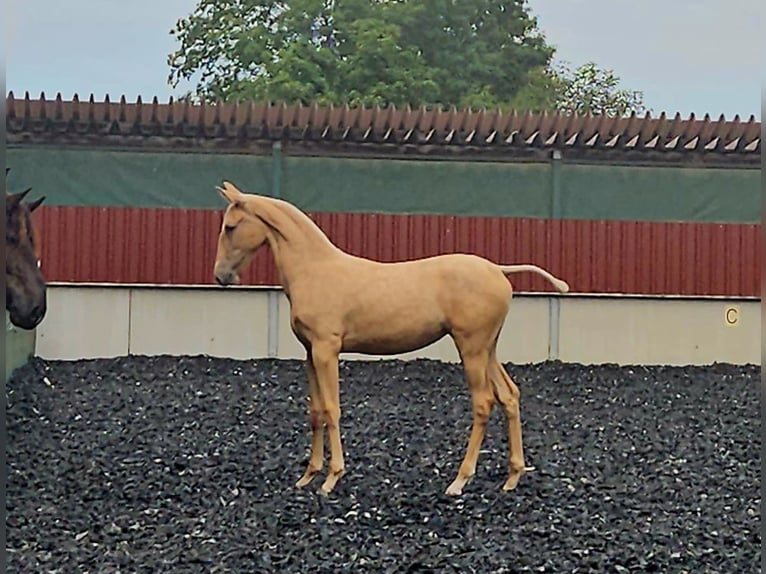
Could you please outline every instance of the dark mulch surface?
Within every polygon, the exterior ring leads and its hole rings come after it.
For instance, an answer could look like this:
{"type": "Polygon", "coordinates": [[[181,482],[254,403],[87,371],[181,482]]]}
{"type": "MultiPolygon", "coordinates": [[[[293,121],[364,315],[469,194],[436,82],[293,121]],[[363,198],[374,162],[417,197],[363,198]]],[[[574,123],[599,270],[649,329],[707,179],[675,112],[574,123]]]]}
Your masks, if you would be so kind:
{"type": "Polygon", "coordinates": [[[348,472],[330,498],[317,495],[321,476],[305,491],[293,490],[308,453],[305,380],[300,363],[157,357],[63,363],[36,361],[20,370],[6,387],[8,447],[7,522],[9,572],[509,572],[649,572],[746,574],[759,571],[760,440],[759,393],[760,367],[627,368],[550,364],[508,367],[522,390],[522,412],[527,460],[538,471],[525,475],[516,491],[501,493],[507,461],[505,422],[500,410],[494,410],[476,477],[459,500],[443,495],[462,458],[470,424],[468,395],[459,367],[431,362],[345,363],[342,368],[343,435],[348,472]]]}

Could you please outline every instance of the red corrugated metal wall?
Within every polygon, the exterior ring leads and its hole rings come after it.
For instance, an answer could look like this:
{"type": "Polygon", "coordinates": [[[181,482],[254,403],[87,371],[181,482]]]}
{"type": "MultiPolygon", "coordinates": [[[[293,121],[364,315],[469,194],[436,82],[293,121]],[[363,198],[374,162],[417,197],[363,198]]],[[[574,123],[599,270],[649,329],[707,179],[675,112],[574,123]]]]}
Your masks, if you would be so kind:
{"type": "MultiPolygon", "coordinates": [[[[539,264],[569,282],[573,292],[749,296],[760,296],[760,225],[551,220],[437,216],[323,213],[310,215],[338,246],[352,253],[384,261],[409,259],[456,251],[480,254],[498,262],[539,264]]],[[[48,281],[171,284],[211,284],[217,234],[221,220],[221,211],[166,209],[59,207],[43,207],[35,215],[43,240],[43,268],[48,281]]],[[[268,250],[261,251],[242,282],[249,284],[274,285],[278,280],[268,250]]],[[[550,286],[537,276],[525,274],[512,277],[516,291],[551,291],[550,286]]]]}

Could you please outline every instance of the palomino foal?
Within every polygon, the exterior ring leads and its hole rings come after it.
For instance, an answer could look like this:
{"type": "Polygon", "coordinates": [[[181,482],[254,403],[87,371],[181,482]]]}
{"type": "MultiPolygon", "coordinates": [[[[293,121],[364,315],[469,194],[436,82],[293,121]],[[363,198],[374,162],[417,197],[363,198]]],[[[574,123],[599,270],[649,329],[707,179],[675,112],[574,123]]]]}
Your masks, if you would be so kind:
{"type": "Polygon", "coordinates": [[[323,427],[327,428],[330,449],[329,472],[320,490],[329,494],[345,471],[340,432],[339,353],[344,352],[391,355],[417,350],[449,335],[453,339],[464,367],[471,397],[473,422],[466,452],[456,477],[445,493],[458,496],[475,472],[479,451],[494,402],[499,402],[507,416],[509,448],[509,475],[502,489],[513,490],[526,469],[522,445],[518,389],[497,358],[496,345],[513,294],[506,274],[529,271],[542,275],[561,292],[569,291],[566,283],[534,265],[498,265],[476,255],[452,254],[394,263],[383,263],[347,254],[334,245],[308,216],[287,201],[242,192],[226,181],[218,190],[228,203],[218,240],[214,274],[219,285],[239,284],[239,275],[264,242],[268,243],[276,263],[284,291],[291,305],[291,329],[307,351],[306,364],[310,401],[311,451],[306,471],[295,486],[306,487],[323,467],[324,450],[323,427]]]}

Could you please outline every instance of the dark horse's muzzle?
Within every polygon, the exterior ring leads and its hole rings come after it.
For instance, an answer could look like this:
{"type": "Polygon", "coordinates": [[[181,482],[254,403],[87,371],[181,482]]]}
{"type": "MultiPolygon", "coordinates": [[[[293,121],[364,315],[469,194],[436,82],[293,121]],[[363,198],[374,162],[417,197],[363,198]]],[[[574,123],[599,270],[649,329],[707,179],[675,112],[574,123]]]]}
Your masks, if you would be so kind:
{"type": "Polygon", "coordinates": [[[10,321],[17,327],[27,330],[31,330],[38,326],[45,316],[47,309],[47,304],[44,292],[42,296],[37,302],[24,303],[20,304],[13,302],[8,309],[10,321]]]}
{"type": "Polygon", "coordinates": [[[36,274],[24,288],[20,287],[18,280],[10,280],[6,286],[6,307],[11,323],[17,327],[28,330],[32,330],[40,324],[47,312],[47,287],[45,281],[40,272],[38,263],[36,274]]]}

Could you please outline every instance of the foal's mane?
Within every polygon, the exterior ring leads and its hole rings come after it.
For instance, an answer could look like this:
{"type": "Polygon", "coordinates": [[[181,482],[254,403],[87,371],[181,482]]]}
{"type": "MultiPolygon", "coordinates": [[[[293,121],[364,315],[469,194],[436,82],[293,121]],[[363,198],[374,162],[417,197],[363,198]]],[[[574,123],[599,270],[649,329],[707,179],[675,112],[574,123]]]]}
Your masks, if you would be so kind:
{"type": "Polygon", "coordinates": [[[320,240],[324,243],[330,246],[335,247],[323,230],[303,211],[289,202],[276,198],[259,195],[252,195],[248,197],[250,205],[256,207],[266,207],[265,213],[258,213],[253,210],[248,210],[248,212],[257,217],[266,225],[281,236],[287,239],[285,231],[278,228],[278,223],[273,220],[273,213],[268,213],[272,208],[284,216],[306,235],[313,235],[315,240],[320,240]]]}

